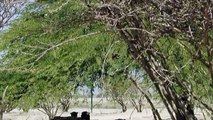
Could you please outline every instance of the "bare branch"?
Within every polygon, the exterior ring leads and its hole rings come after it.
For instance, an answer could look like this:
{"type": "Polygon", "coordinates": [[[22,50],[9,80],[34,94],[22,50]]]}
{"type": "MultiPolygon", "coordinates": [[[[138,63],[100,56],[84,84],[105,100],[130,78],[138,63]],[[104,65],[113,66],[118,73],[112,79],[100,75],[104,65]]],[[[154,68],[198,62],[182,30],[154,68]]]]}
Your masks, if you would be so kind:
{"type": "Polygon", "coordinates": [[[11,20],[12,20],[14,16],[18,14],[19,11],[23,6],[25,2],[25,0],[1,0],[0,3],[0,29],[1,29],[11,20]]]}

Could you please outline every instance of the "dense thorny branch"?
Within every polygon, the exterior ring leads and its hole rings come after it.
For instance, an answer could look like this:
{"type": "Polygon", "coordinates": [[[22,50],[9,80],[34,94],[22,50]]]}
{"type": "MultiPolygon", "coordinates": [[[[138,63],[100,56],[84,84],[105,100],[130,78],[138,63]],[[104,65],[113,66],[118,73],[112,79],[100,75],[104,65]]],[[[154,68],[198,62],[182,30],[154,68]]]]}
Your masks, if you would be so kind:
{"type": "MultiPolygon", "coordinates": [[[[140,33],[139,30],[145,33],[152,39],[145,41],[138,41],[141,42],[145,42],[145,44],[138,43],[142,46],[140,49],[146,48],[145,50],[153,57],[149,57],[148,60],[154,60],[152,64],[154,68],[152,69],[155,70],[158,68],[157,62],[155,61],[156,55],[152,55],[153,52],[160,52],[149,47],[155,46],[152,41],[153,35],[159,37],[165,35],[173,35],[170,33],[177,32],[182,33],[185,38],[185,42],[189,38],[189,43],[193,45],[195,50],[195,54],[191,53],[194,59],[201,61],[205,65],[209,68],[210,74],[212,74],[212,67],[208,66],[212,63],[212,41],[208,40],[205,35],[209,28],[211,28],[212,24],[212,12],[211,8],[212,4],[211,2],[203,1],[197,1],[193,5],[198,7],[201,9],[196,9],[196,7],[191,7],[192,1],[172,1],[166,0],[155,9],[149,7],[145,4],[147,1],[138,2],[141,3],[145,2],[143,6],[137,5],[131,5],[134,7],[131,9],[126,9],[132,7],[125,6],[126,2],[118,2],[108,1],[98,6],[95,12],[96,18],[109,24],[116,27],[122,33],[124,38],[135,37],[130,34],[135,33],[140,33]],[[149,26],[140,25],[140,26],[134,23],[134,19],[140,19],[140,18],[135,17],[140,15],[145,17],[141,19],[148,19],[149,20],[146,22],[155,23],[150,26],[154,28],[148,28],[149,26]],[[206,51],[201,51],[198,45],[204,44],[205,42],[206,51]],[[133,21],[127,25],[122,25],[122,22],[129,19],[133,21]],[[198,23],[197,26],[193,25],[188,25],[191,21],[195,21],[198,23]],[[202,52],[207,52],[208,56],[207,58],[203,58],[202,52]],[[204,34],[204,36],[198,36],[194,33],[198,33],[204,34]],[[205,21],[209,24],[207,28],[205,24],[201,24],[205,21]],[[139,9],[139,11],[135,11],[134,8],[139,9]],[[196,39],[192,42],[191,38],[196,39]],[[146,7],[148,10],[143,11],[146,7]],[[206,4],[208,8],[204,8],[206,4]],[[149,10],[149,14],[145,13],[149,10]],[[176,9],[172,9],[173,6],[176,9]],[[150,32],[147,31],[152,31],[150,32]]],[[[185,46],[184,48],[189,52],[194,50],[189,49],[185,46]]],[[[134,38],[132,38],[131,42],[134,42],[134,38]]],[[[132,2],[136,2],[138,1],[130,1],[132,2]]],[[[156,7],[156,3],[154,6],[156,7]]],[[[150,3],[153,4],[153,2],[150,3]]],[[[159,63],[162,64],[164,63],[159,63]]]]}
{"type": "Polygon", "coordinates": [[[178,74],[172,73],[169,64],[167,57],[166,59],[167,54],[166,54],[161,51],[162,46],[158,47],[159,42],[161,37],[168,37],[176,39],[180,44],[180,40],[186,45],[190,45],[190,47],[186,46],[183,48],[191,54],[191,59],[194,60],[199,61],[204,64],[209,71],[211,78],[213,84],[213,38],[208,34],[213,34],[212,31],[213,17],[212,19],[213,7],[213,1],[203,0],[202,1],[198,0],[158,0],[154,1],[142,0],[141,1],[135,0],[129,0],[117,1],[110,0],[106,1],[103,1],[96,5],[91,10],[95,16],[95,20],[96,19],[104,23],[113,27],[118,30],[118,32],[123,39],[128,45],[130,53],[131,52],[135,59],[137,59],[149,76],[151,80],[155,83],[155,86],[164,102],[164,103],[171,115],[172,119],[176,118],[172,115],[172,110],[177,117],[176,119],[185,119],[187,115],[191,108],[185,106],[190,106],[190,100],[183,101],[181,97],[182,95],[177,93],[173,86],[175,85],[179,86],[183,90],[181,94],[185,94],[189,95],[190,91],[187,85],[182,83],[181,81],[186,81],[178,78],[178,74]],[[135,28],[133,29],[127,29],[129,28],[135,28]]]}

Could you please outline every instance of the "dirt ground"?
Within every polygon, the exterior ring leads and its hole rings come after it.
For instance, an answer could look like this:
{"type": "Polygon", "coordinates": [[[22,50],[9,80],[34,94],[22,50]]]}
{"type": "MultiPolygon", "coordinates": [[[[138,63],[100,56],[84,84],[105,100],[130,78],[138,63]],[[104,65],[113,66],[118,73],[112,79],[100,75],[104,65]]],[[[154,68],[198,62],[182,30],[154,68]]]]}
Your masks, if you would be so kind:
{"type": "MultiPolygon", "coordinates": [[[[143,109],[142,113],[137,113],[136,110],[132,109],[128,109],[128,111],[124,113],[122,113],[120,109],[94,109],[92,114],[91,112],[91,120],[112,120],[120,118],[128,120],[153,120],[151,109],[147,108],[145,109],[143,109]]],[[[25,113],[17,109],[15,109],[9,113],[5,113],[3,119],[4,120],[48,120],[48,116],[43,113],[35,109],[31,110],[30,109],[28,113],[25,113]]],[[[72,108],[74,109],[69,109],[69,112],[65,112],[66,113],[61,114],[61,116],[70,116],[70,112],[75,111],[79,112],[78,116],[79,114],[79,117],[82,111],[91,111],[87,108],[72,108]]],[[[169,120],[169,116],[165,109],[159,109],[161,115],[163,119],[168,120],[169,120]]],[[[195,110],[197,116],[199,120],[204,120],[204,119],[200,110],[195,110]]]]}

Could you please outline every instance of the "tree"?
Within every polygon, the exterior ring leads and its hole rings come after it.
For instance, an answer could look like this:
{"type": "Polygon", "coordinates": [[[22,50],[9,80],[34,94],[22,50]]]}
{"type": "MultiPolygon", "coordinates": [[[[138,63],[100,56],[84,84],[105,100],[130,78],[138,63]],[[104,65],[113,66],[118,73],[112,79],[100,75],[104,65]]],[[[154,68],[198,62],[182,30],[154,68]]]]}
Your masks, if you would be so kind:
{"type": "Polygon", "coordinates": [[[122,112],[126,112],[127,110],[127,102],[128,96],[127,92],[129,87],[129,83],[125,81],[127,80],[124,79],[117,79],[119,78],[115,79],[108,80],[108,83],[106,79],[103,87],[106,93],[108,93],[108,96],[111,97],[112,100],[116,102],[121,106],[122,112]]]}
{"type": "Polygon", "coordinates": [[[51,90],[47,91],[47,93],[43,92],[41,94],[43,95],[40,95],[40,98],[37,103],[39,105],[35,107],[38,107],[38,110],[42,112],[48,116],[49,120],[53,119],[57,114],[60,107],[60,98],[57,96],[59,96],[58,94],[54,94],[53,91],[49,91],[51,90]]]}
{"type": "MultiPolygon", "coordinates": [[[[178,119],[176,120],[194,119],[196,118],[193,111],[189,97],[191,97],[201,104],[212,113],[212,108],[200,101],[195,93],[191,91],[189,83],[192,79],[177,77],[180,75],[184,75],[179,72],[186,66],[188,67],[189,63],[185,62],[182,67],[176,66],[177,62],[173,63],[176,65],[171,65],[170,57],[173,56],[176,51],[169,51],[173,54],[163,52],[162,49],[169,49],[162,45],[166,39],[162,37],[170,38],[164,43],[175,41],[179,49],[183,50],[186,53],[184,58],[192,62],[193,67],[196,67],[194,61],[199,61],[202,65],[202,69],[208,69],[208,74],[209,78],[206,83],[213,81],[212,77],[212,57],[213,53],[211,51],[212,47],[211,36],[212,25],[211,20],[212,7],[213,2],[209,1],[172,1],[168,0],[163,2],[159,1],[140,1],[136,0],[128,1],[104,1],[94,5],[94,8],[90,9],[93,15],[97,19],[103,23],[111,25],[119,33],[121,38],[127,43],[129,50],[133,56],[141,65],[141,66],[146,72],[154,84],[156,89],[162,98],[164,104],[173,120],[178,119]],[[177,87],[181,91],[176,91],[177,87]]],[[[154,119],[161,119],[158,115],[154,119]]]]}
{"type": "MultiPolygon", "coordinates": [[[[136,69],[137,64],[135,62],[129,54],[126,45],[123,43],[125,42],[117,41],[112,41],[112,42],[109,46],[104,57],[104,61],[102,65],[102,74],[101,85],[101,89],[106,92],[106,93],[112,100],[116,102],[121,106],[122,110],[122,112],[126,112],[127,110],[127,104],[129,95],[128,92],[129,88],[131,85],[131,81],[128,81],[128,76],[132,70],[136,69]]],[[[115,39],[120,39],[116,37],[115,39]]]]}
{"type": "MultiPolygon", "coordinates": [[[[153,84],[148,81],[150,80],[147,80],[147,77],[140,68],[138,68],[130,72],[130,74],[128,78],[131,83],[131,87],[130,85],[128,92],[130,95],[129,100],[133,106],[137,111],[138,112],[142,112],[143,108],[145,104],[146,98],[148,102],[148,100],[148,99],[152,97],[151,96],[150,90],[154,89],[152,87],[153,84]],[[143,90],[143,92],[140,92],[140,90],[143,90]],[[136,84],[138,85],[135,85],[136,84]]],[[[149,103],[150,102],[151,101],[150,99],[149,103]]],[[[150,104],[154,104],[152,103],[150,103],[150,104]]]]}
{"type": "Polygon", "coordinates": [[[71,98],[74,96],[70,93],[67,95],[66,95],[60,99],[60,103],[62,107],[62,111],[67,112],[68,112],[71,102],[71,98]]]}
{"type": "MultiPolygon", "coordinates": [[[[18,70],[23,71],[30,71],[33,75],[29,80],[34,83],[23,97],[22,95],[20,106],[26,110],[39,106],[38,101],[43,94],[41,93],[49,93],[48,91],[54,90],[58,87],[63,87],[62,91],[57,90],[60,94],[56,94],[50,95],[41,103],[44,104],[49,98],[50,100],[55,95],[56,101],[51,101],[56,103],[59,98],[61,93],[66,95],[67,89],[70,90],[69,87],[65,87],[64,85],[77,88],[77,87],[86,85],[92,89],[96,86],[100,86],[101,82],[97,80],[101,79],[103,67],[104,58],[107,50],[107,46],[114,40],[110,39],[116,35],[112,34],[100,34],[96,36],[90,36],[86,34],[90,31],[93,31],[97,29],[103,29],[102,24],[92,24],[80,25],[84,20],[80,14],[83,10],[75,5],[79,2],[72,3],[71,1],[64,4],[54,11],[50,10],[60,3],[54,2],[47,8],[45,6],[50,4],[44,0],[26,7],[26,11],[22,13],[23,17],[11,23],[11,29],[5,32],[1,37],[1,50],[5,52],[4,56],[2,59],[2,63],[1,67],[5,70],[10,70],[14,71],[18,70]],[[71,38],[76,35],[76,40],[71,38]],[[29,97],[35,98],[29,101],[29,97]],[[85,37],[77,37],[81,35],[85,37]],[[72,44],[67,44],[72,41],[72,44]],[[90,48],[87,46],[93,46],[90,48]]],[[[50,118],[55,115],[49,115],[50,118]]]]}
{"type": "MultiPolygon", "coordinates": [[[[73,82],[69,80],[69,75],[68,77],[70,61],[72,61],[70,56],[64,57],[62,59],[54,57],[53,59],[47,56],[43,61],[38,64],[34,65],[34,67],[30,69],[24,69],[27,67],[15,67],[13,63],[21,65],[27,65],[29,68],[29,64],[27,62],[30,62],[32,55],[37,51],[31,47],[34,43],[31,41],[27,41],[26,46],[23,44],[20,46],[25,47],[20,51],[24,56],[20,55],[20,58],[12,60],[13,58],[18,57],[12,53],[17,48],[16,43],[12,44],[17,40],[16,35],[19,34],[22,36],[27,37],[26,39],[31,39],[31,40],[35,37],[26,35],[27,31],[24,30],[25,24],[18,24],[23,27],[22,31],[17,30],[19,29],[14,30],[14,34],[9,37],[14,37],[10,45],[10,49],[1,49],[4,51],[4,55],[1,60],[1,71],[3,76],[5,72],[7,73],[19,71],[24,72],[28,71],[32,76],[28,75],[27,74],[28,78],[23,78],[22,83],[18,82],[19,78],[14,74],[10,74],[14,79],[9,79],[11,78],[7,76],[3,77],[10,83],[9,87],[14,88],[19,88],[17,85],[21,85],[20,86],[20,91],[12,92],[10,97],[12,98],[17,96],[16,102],[18,103],[13,106],[24,109],[26,112],[28,109],[35,108],[40,106],[44,108],[49,105],[49,102],[54,105],[62,98],[70,92],[74,90],[70,88],[74,87],[73,82]],[[48,94],[47,98],[43,99],[45,93],[48,94]],[[9,65],[10,65],[9,69],[3,69],[9,65]],[[21,86],[28,88],[21,89],[21,86]],[[28,59],[29,61],[26,62],[24,59],[28,59]],[[32,97],[34,99],[28,99],[32,97]],[[32,52],[31,54],[27,52],[32,52]],[[24,84],[29,83],[31,84],[24,84]]],[[[24,20],[28,19],[29,25],[32,23],[32,26],[28,26],[31,31],[35,30],[36,25],[39,25],[42,21],[31,19],[29,18],[38,18],[38,17],[42,18],[41,14],[34,15],[33,17],[29,16],[28,17],[29,13],[22,13],[24,20]]],[[[40,9],[42,5],[30,5],[26,9],[34,10],[39,8],[40,9]],[[32,7],[32,9],[29,8],[32,7]]],[[[66,53],[60,54],[60,50],[64,51],[61,49],[56,53],[54,52],[49,55],[51,56],[57,54],[62,56],[66,56],[66,53]]],[[[47,39],[45,35],[43,36],[39,37],[43,39],[47,39]]],[[[47,109],[45,109],[49,116],[52,117],[49,113],[47,109]]],[[[13,102],[13,99],[9,99],[8,102],[13,102]]],[[[78,54],[76,51],[72,57],[78,54]]],[[[37,13],[37,11],[31,11],[34,12],[29,14],[37,13]]],[[[53,16],[58,20],[57,15],[53,16]]],[[[1,82],[4,82],[2,76],[1,82]]],[[[33,35],[42,31],[33,31],[38,32],[33,35]]],[[[42,44],[47,47],[47,44],[42,44]]],[[[10,24],[16,24],[15,22],[10,24]]],[[[64,30],[62,34],[65,34],[64,30]]],[[[40,42],[44,43],[44,41],[40,42]]],[[[9,44],[5,45],[8,46],[9,44]]],[[[17,20],[18,21],[21,19],[17,20]]],[[[57,22],[59,21],[54,21],[57,22]]],[[[51,24],[46,24],[49,25],[51,24]]]]}

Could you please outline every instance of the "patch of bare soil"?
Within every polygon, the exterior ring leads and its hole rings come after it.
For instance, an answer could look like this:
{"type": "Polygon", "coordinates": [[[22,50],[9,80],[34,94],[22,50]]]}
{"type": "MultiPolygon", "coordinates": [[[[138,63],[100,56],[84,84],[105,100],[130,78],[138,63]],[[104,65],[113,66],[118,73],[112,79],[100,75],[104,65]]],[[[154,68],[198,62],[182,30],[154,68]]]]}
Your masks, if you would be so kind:
{"type": "MultiPolygon", "coordinates": [[[[91,120],[112,120],[120,118],[128,120],[153,120],[152,112],[151,109],[147,108],[146,108],[140,113],[136,112],[136,110],[132,109],[128,109],[128,111],[124,113],[122,113],[120,109],[95,109],[94,108],[93,113],[91,113],[91,120]]],[[[31,110],[27,113],[21,111],[17,109],[15,109],[9,113],[5,113],[4,116],[3,120],[48,120],[48,116],[41,112],[35,109],[31,110]]],[[[59,113],[58,115],[65,116],[70,116],[70,112],[75,111],[79,113],[78,116],[80,116],[81,112],[86,111],[91,111],[87,108],[72,108],[74,109],[70,109],[69,112],[66,112],[62,114],[59,113]]],[[[159,109],[160,111],[160,113],[163,119],[167,119],[169,120],[169,115],[166,110],[167,109],[159,109]]],[[[195,112],[198,119],[199,120],[204,120],[203,116],[200,110],[196,110],[195,112]]]]}

